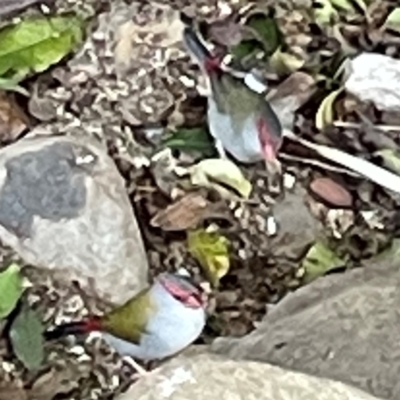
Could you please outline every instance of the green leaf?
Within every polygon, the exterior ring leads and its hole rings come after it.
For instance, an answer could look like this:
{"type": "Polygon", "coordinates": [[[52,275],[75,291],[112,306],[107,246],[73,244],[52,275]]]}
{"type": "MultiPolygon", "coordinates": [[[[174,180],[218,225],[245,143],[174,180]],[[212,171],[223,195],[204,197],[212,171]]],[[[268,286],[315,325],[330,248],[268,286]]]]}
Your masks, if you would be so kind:
{"type": "Polygon", "coordinates": [[[4,272],[0,273],[0,320],[8,316],[15,307],[24,290],[22,283],[23,279],[20,273],[20,267],[16,264],[11,264],[4,272]]]}
{"type": "Polygon", "coordinates": [[[340,267],[344,265],[345,261],[338,256],[329,248],[325,244],[321,242],[316,242],[309,250],[303,261],[301,266],[304,271],[304,275],[303,279],[305,283],[307,283],[325,274],[329,271],[340,267]]]}
{"type": "Polygon", "coordinates": [[[337,8],[350,12],[354,12],[354,8],[352,4],[352,0],[330,0],[332,5],[337,8]]]}
{"type": "Polygon", "coordinates": [[[262,12],[258,12],[249,16],[246,21],[245,25],[249,27],[254,33],[255,38],[259,40],[262,44],[268,56],[274,53],[280,45],[282,40],[282,35],[279,29],[276,19],[262,12]]]}
{"type": "Polygon", "coordinates": [[[388,248],[380,253],[377,257],[379,261],[387,262],[386,260],[388,259],[393,260],[391,259],[396,260],[399,258],[400,254],[400,239],[398,238],[394,238],[389,248],[388,248]]]}
{"type": "Polygon", "coordinates": [[[14,353],[27,369],[34,371],[40,367],[44,357],[43,344],[43,336],[44,328],[36,312],[28,308],[24,307],[12,323],[10,331],[10,338],[14,353]]]}
{"type": "Polygon", "coordinates": [[[245,58],[245,57],[249,57],[259,49],[258,41],[252,40],[243,40],[243,41],[236,45],[231,47],[230,50],[231,53],[235,59],[236,60],[241,60],[245,58]]]}
{"type": "Polygon", "coordinates": [[[384,28],[387,29],[391,30],[400,34],[400,7],[397,7],[390,13],[386,20],[384,24],[384,28]]]}
{"type": "Polygon", "coordinates": [[[83,33],[82,29],[83,25],[82,20],[74,16],[57,16],[52,18],[40,17],[26,19],[17,24],[12,26],[8,26],[0,31],[0,76],[14,77],[19,81],[26,77],[31,71],[36,72],[41,72],[45,70],[62,59],[82,41],[83,33]]]}
{"type": "Polygon", "coordinates": [[[174,132],[170,132],[167,137],[163,141],[163,145],[169,148],[184,151],[196,151],[201,153],[206,156],[211,156],[215,154],[215,148],[212,139],[204,127],[196,127],[194,128],[182,128],[174,132]]]}
{"type": "Polygon", "coordinates": [[[13,79],[1,78],[0,79],[0,90],[17,92],[18,93],[27,97],[29,97],[29,92],[24,88],[19,85],[18,85],[17,81],[13,79]]]}
{"type": "Polygon", "coordinates": [[[230,265],[228,250],[229,243],[228,239],[216,232],[209,232],[202,229],[194,231],[188,233],[188,249],[191,254],[199,263],[210,281],[214,287],[218,286],[220,279],[228,273],[230,265]]]}
{"type": "Polygon", "coordinates": [[[400,151],[391,149],[383,149],[378,151],[377,151],[373,154],[381,157],[383,162],[383,166],[392,171],[398,174],[400,174],[400,151]]]}

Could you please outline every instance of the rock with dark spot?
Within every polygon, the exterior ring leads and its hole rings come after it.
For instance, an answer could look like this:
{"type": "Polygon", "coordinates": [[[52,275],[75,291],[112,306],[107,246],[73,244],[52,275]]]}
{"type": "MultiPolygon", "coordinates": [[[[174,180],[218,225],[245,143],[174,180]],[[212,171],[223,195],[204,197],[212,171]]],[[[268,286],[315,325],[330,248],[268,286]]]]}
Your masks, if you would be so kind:
{"type": "Polygon", "coordinates": [[[58,136],[27,138],[0,150],[0,239],[6,244],[14,248],[27,263],[55,271],[60,278],[70,281],[78,281],[85,290],[94,291],[93,295],[114,303],[122,303],[146,285],[148,266],[140,232],[125,187],[124,180],[119,174],[113,161],[96,141],[58,136]]]}
{"type": "Polygon", "coordinates": [[[27,152],[7,161],[5,165],[7,176],[0,195],[0,224],[18,236],[30,236],[34,215],[54,221],[59,221],[63,218],[76,218],[85,206],[87,192],[84,182],[85,170],[76,163],[72,145],[68,143],[57,143],[34,152],[27,152]]]}

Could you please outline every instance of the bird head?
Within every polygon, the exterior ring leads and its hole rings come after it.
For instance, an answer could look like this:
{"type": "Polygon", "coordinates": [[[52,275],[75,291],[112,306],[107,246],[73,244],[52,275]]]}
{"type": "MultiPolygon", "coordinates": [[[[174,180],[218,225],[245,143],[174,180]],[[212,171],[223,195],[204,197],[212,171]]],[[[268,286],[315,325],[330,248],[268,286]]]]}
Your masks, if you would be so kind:
{"type": "Polygon", "coordinates": [[[181,275],[177,273],[174,274],[167,273],[161,274],[158,278],[158,282],[163,286],[165,290],[184,305],[189,308],[197,309],[200,308],[205,308],[207,301],[207,296],[203,289],[198,285],[193,282],[188,276],[181,275]]]}

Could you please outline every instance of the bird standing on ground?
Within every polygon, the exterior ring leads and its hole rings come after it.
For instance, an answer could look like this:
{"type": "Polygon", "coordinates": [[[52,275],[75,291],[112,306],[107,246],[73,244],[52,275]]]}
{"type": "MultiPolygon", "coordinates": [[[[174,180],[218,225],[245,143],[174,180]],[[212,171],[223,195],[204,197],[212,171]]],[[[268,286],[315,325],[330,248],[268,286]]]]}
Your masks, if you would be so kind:
{"type": "Polygon", "coordinates": [[[80,321],[63,324],[45,332],[45,337],[48,341],[69,335],[87,334],[94,331],[101,332],[105,340],[122,355],[128,355],[143,361],[159,360],[176,354],[192,343],[200,336],[206,321],[205,309],[207,301],[207,297],[204,291],[187,277],[179,274],[164,273],[157,276],[153,285],[143,291],[120,307],[102,316],[93,316],[80,321]]]}
{"type": "Polygon", "coordinates": [[[244,79],[239,78],[222,68],[220,58],[213,56],[205,46],[199,36],[191,26],[184,27],[183,40],[188,50],[195,58],[208,79],[211,92],[208,98],[208,122],[211,135],[215,138],[217,147],[221,146],[235,158],[244,163],[250,163],[265,160],[268,169],[278,170],[280,165],[277,159],[277,154],[282,142],[282,129],[279,119],[266,100],[264,95],[253,90],[245,83],[244,79]]]}

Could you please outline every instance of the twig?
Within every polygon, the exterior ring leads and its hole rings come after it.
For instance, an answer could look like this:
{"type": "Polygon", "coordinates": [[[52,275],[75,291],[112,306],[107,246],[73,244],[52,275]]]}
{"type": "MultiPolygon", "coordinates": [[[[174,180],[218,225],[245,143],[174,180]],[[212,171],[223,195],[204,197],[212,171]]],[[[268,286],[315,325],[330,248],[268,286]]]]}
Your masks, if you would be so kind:
{"type": "Polygon", "coordinates": [[[279,153],[279,157],[288,160],[297,162],[301,162],[306,164],[318,166],[334,172],[343,173],[353,177],[361,177],[361,175],[344,168],[337,167],[327,164],[324,163],[320,161],[308,158],[300,157],[295,156],[283,153],[279,153]]]}
{"type": "MultiPolygon", "coordinates": [[[[343,121],[337,120],[339,121],[334,121],[333,124],[336,127],[343,128],[347,128],[360,129],[362,128],[366,125],[362,123],[358,123],[343,121]]],[[[375,128],[384,132],[400,132],[400,126],[392,125],[371,125],[375,128]]]]}
{"type": "Polygon", "coordinates": [[[297,142],[308,148],[309,148],[315,151],[320,155],[356,172],[369,179],[379,185],[400,194],[400,176],[397,175],[366,160],[356,157],[337,149],[327,146],[313,143],[298,137],[292,132],[285,129],[284,136],[297,142]]]}

